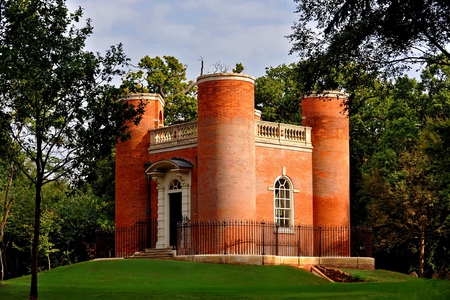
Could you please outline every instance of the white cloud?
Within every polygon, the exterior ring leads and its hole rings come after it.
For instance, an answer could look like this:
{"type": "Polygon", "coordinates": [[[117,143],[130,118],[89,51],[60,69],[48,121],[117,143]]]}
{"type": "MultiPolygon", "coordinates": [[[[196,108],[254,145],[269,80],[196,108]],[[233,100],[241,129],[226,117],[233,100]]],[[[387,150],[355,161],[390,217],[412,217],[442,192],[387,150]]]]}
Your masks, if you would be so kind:
{"type": "Polygon", "coordinates": [[[90,50],[103,51],[112,45],[122,42],[126,53],[135,64],[146,55],[153,56],[173,55],[183,63],[188,64],[188,76],[191,80],[198,75],[200,55],[204,58],[206,67],[219,61],[232,67],[238,62],[242,62],[246,68],[245,72],[257,77],[263,75],[266,67],[294,61],[296,57],[288,56],[290,46],[285,36],[291,33],[290,27],[295,20],[295,3],[291,0],[263,0],[259,1],[237,0],[220,1],[216,0],[156,0],[152,1],[136,0],[128,1],[112,0],[68,0],[67,2],[72,11],[77,5],[85,8],[85,17],[91,18],[94,28],[94,34],[88,41],[87,46],[90,50]]]}
{"type": "Polygon", "coordinates": [[[227,1],[213,0],[190,0],[181,2],[182,7],[190,11],[204,12],[206,17],[211,17],[207,19],[211,19],[217,20],[217,17],[222,17],[225,23],[235,22],[241,20],[245,20],[246,22],[258,20],[283,20],[286,14],[286,11],[279,8],[279,4],[285,1],[251,1],[231,0],[227,1]]]}

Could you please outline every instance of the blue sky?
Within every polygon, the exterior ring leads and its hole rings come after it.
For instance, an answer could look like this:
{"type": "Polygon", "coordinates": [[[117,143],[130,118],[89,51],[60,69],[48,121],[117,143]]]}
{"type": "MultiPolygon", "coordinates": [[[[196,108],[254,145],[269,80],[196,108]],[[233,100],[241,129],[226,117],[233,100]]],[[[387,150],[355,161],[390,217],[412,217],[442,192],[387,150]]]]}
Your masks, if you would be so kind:
{"type": "Polygon", "coordinates": [[[135,66],[145,54],[151,57],[167,55],[175,56],[182,63],[187,65],[187,79],[195,79],[200,73],[200,56],[204,61],[204,73],[214,72],[214,64],[218,62],[232,69],[238,61],[245,66],[244,73],[257,77],[264,75],[266,67],[274,67],[284,63],[288,64],[297,61],[297,56],[288,54],[291,46],[285,36],[291,33],[291,27],[296,20],[294,0],[261,0],[257,1],[241,0],[98,0],[67,0],[67,4],[71,12],[80,5],[84,10],[84,17],[93,19],[94,33],[87,41],[87,50],[104,52],[111,45],[123,43],[125,52],[135,66]]]}

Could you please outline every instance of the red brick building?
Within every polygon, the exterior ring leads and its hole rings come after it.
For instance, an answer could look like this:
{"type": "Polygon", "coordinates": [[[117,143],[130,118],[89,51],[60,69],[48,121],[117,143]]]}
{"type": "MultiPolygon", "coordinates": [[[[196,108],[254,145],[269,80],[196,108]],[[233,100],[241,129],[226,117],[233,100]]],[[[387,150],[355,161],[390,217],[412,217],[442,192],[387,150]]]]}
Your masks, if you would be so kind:
{"type": "Polygon", "coordinates": [[[297,224],[333,226],[350,226],[349,193],[349,134],[348,119],[343,112],[343,94],[331,93],[302,98],[303,126],[264,122],[254,107],[254,78],[249,75],[222,73],[198,77],[198,122],[163,127],[164,101],[156,94],[130,95],[123,100],[136,103],[141,100],[147,103],[142,121],[138,126],[131,125],[131,140],[118,143],[116,150],[116,226],[131,226],[138,220],[152,219],[157,220],[156,248],[165,248],[174,243],[175,222],[182,216],[192,221],[235,220],[268,220],[285,227],[297,224]]]}

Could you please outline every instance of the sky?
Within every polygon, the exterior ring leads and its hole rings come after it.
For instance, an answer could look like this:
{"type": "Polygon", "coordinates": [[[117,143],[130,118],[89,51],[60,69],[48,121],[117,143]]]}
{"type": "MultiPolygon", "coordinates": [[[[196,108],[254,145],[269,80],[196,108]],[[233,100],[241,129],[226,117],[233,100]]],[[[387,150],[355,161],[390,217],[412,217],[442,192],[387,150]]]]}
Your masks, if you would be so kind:
{"type": "Polygon", "coordinates": [[[195,80],[200,74],[200,57],[204,62],[204,73],[213,73],[217,63],[228,67],[230,71],[239,61],[245,68],[243,73],[258,77],[265,75],[265,67],[275,67],[281,64],[289,64],[298,60],[295,54],[289,55],[291,45],[286,37],[292,32],[291,27],[296,20],[295,5],[293,0],[170,0],[66,0],[71,12],[80,6],[84,9],[84,17],[92,20],[95,33],[87,39],[86,50],[104,52],[112,45],[123,44],[124,51],[134,65],[147,55],[151,57],[168,55],[176,57],[181,63],[187,65],[187,80],[195,80]]]}

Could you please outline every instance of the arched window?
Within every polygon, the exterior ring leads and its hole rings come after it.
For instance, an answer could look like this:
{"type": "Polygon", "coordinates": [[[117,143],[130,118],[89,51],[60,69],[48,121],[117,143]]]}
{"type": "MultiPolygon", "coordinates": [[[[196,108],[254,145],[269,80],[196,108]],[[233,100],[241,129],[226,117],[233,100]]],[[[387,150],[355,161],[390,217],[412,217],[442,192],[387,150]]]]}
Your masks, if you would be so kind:
{"type": "Polygon", "coordinates": [[[274,209],[275,221],[279,226],[286,227],[291,226],[293,221],[292,206],[293,208],[292,190],[292,186],[287,178],[281,177],[276,180],[275,184],[274,193],[274,209]]]}
{"type": "Polygon", "coordinates": [[[179,180],[175,179],[173,179],[169,184],[169,190],[180,190],[182,189],[181,182],[179,180]]]}

